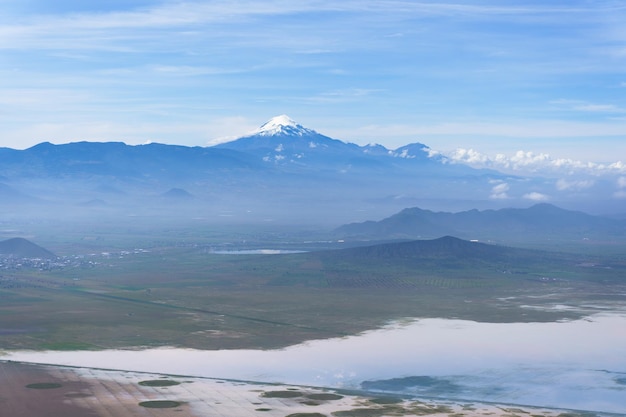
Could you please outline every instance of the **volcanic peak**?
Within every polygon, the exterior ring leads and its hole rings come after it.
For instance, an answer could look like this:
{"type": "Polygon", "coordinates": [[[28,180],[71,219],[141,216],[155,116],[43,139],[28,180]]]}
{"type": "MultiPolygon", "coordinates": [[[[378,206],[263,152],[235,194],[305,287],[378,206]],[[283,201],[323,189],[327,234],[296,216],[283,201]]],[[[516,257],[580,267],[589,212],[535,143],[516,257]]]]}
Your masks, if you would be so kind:
{"type": "Polygon", "coordinates": [[[252,133],[252,135],[267,136],[287,135],[290,136],[297,136],[318,135],[315,131],[304,127],[296,122],[286,115],[280,115],[271,119],[252,133]]]}

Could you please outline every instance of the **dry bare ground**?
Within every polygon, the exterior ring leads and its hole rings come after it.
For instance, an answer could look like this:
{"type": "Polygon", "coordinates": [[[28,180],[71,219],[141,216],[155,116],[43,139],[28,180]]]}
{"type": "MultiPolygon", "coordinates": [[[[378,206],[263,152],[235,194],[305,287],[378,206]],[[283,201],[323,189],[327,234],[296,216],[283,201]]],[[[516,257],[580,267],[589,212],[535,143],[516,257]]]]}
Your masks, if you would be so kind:
{"type": "Polygon", "coordinates": [[[212,416],[245,417],[258,415],[269,417],[353,417],[414,416],[422,415],[451,417],[474,416],[513,416],[556,417],[564,412],[559,410],[502,406],[487,404],[456,404],[451,402],[406,400],[389,397],[385,398],[318,388],[177,376],[29,364],[13,362],[0,362],[0,416],[5,417],[199,417],[212,416]]]}

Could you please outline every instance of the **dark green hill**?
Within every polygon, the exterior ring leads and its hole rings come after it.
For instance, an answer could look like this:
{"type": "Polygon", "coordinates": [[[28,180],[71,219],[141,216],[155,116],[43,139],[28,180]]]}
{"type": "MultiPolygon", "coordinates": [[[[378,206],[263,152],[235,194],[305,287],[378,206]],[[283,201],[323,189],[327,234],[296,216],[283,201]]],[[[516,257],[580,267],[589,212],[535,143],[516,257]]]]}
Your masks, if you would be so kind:
{"type": "Polygon", "coordinates": [[[526,252],[530,251],[469,241],[450,236],[445,236],[431,240],[420,240],[380,244],[370,246],[351,248],[338,251],[344,259],[355,258],[365,258],[373,260],[428,259],[480,259],[496,261],[509,256],[513,253],[526,252]]]}
{"type": "Polygon", "coordinates": [[[446,236],[436,239],[378,244],[370,246],[357,247],[333,251],[322,252],[320,256],[324,259],[359,265],[378,265],[387,267],[394,264],[396,268],[418,268],[420,272],[428,273],[435,270],[439,271],[455,269],[460,270],[466,270],[467,274],[479,276],[482,271],[491,270],[526,270],[540,265],[544,266],[548,264],[560,267],[569,266],[582,261],[574,255],[537,250],[519,248],[469,241],[450,236],[446,236]]]}
{"type": "Polygon", "coordinates": [[[0,256],[8,257],[25,258],[51,259],[56,258],[56,255],[44,248],[24,238],[11,238],[11,239],[0,241],[0,256]]]}
{"type": "Polygon", "coordinates": [[[282,255],[292,260],[287,271],[272,261],[270,285],[304,285],[349,288],[421,288],[425,286],[445,288],[490,288],[517,287],[526,283],[585,281],[621,282],[624,266],[620,264],[605,265],[601,259],[576,254],[519,248],[468,241],[449,236],[435,239],[398,242],[290,255],[282,255]]]}

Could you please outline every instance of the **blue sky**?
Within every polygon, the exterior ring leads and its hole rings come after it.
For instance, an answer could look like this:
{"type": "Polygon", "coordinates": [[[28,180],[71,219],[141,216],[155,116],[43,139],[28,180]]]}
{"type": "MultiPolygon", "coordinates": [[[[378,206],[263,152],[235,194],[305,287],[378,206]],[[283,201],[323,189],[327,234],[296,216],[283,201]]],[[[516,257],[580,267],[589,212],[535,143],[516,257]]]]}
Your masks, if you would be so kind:
{"type": "Polygon", "coordinates": [[[119,0],[99,1],[0,0],[0,146],[25,148],[42,141],[61,143],[80,140],[119,141],[136,144],[150,141],[200,146],[245,134],[275,115],[286,114],[305,126],[332,137],[361,144],[375,142],[393,148],[412,142],[423,142],[435,150],[451,153],[457,148],[493,158],[499,153],[510,155],[519,150],[579,161],[609,162],[626,161],[626,24],[626,1],[538,1],[464,0],[445,2],[344,0],[194,1],[119,0]]]}

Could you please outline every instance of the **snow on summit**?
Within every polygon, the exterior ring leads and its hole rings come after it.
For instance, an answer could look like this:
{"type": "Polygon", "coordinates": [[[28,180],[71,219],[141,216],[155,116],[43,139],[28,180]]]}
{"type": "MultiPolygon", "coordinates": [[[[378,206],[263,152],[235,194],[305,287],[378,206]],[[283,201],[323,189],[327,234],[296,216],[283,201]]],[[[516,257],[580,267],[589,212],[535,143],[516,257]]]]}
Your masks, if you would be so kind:
{"type": "Polygon", "coordinates": [[[269,136],[283,135],[296,136],[304,136],[318,133],[313,130],[308,129],[297,123],[286,115],[281,115],[273,118],[251,133],[252,135],[269,136]]]}

